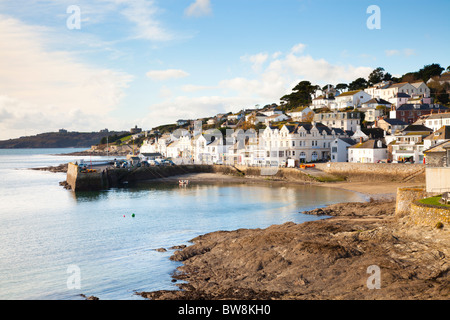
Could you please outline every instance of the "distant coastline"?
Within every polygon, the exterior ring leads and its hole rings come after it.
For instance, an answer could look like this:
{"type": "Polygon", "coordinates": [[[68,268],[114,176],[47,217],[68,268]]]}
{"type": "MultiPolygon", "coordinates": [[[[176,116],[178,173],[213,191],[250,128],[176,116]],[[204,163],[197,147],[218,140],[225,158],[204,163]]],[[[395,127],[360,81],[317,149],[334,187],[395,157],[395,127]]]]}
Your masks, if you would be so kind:
{"type": "Polygon", "coordinates": [[[0,149],[24,149],[47,148],[84,148],[88,149],[93,145],[99,144],[102,138],[115,134],[123,134],[123,132],[106,131],[96,132],[71,132],[63,131],[61,132],[53,132],[43,133],[32,136],[28,136],[12,139],[0,141],[0,149]]]}

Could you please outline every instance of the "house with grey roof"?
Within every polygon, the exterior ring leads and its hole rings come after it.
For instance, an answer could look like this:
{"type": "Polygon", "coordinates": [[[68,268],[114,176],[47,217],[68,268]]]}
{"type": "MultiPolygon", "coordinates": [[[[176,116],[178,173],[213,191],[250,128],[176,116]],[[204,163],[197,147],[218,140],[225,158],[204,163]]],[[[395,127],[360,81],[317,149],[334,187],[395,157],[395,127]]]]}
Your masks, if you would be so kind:
{"type": "Polygon", "coordinates": [[[364,142],[362,141],[348,148],[348,161],[355,163],[376,163],[380,161],[388,160],[388,153],[386,144],[384,143],[382,139],[370,139],[364,142]]]}
{"type": "Polygon", "coordinates": [[[358,143],[354,140],[350,138],[341,137],[337,137],[331,144],[331,157],[330,161],[333,162],[348,162],[348,148],[358,143]]]}

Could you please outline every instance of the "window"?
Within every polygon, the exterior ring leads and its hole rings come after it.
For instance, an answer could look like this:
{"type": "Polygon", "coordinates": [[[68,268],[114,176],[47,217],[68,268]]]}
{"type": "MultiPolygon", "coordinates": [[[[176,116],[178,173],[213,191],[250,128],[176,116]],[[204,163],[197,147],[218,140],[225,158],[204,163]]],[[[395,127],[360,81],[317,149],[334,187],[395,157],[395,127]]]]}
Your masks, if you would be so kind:
{"type": "Polygon", "coordinates": [[[292,141],[292,145],[294,148],[295,145],[295,141],[292,141]]]}

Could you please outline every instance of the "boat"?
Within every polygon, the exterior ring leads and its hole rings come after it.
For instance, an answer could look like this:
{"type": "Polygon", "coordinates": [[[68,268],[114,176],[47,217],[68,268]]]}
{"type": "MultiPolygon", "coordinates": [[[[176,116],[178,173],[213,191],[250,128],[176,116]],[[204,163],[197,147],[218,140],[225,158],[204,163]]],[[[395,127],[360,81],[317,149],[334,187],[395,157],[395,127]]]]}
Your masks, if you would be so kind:
{"type": "Polygon", "coordinates": [[[179,180],[179,185],[181,186],[185,186],[189,184],[189,181],[187,180],[179,180]]]}

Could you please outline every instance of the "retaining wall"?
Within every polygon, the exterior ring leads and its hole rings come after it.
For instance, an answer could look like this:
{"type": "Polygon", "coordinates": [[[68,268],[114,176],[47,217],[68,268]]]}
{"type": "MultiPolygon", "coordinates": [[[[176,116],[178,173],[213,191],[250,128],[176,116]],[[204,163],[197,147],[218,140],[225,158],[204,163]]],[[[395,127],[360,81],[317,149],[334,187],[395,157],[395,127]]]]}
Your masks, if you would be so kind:
{"type": "Polygon", "coordinates": [[[384,163],[358,163],[336,162],[330,162],[328,163],[317,163],[316,168],[328,173],[346,176],[348,181],[392,181],[396,182],[411,178],[409,182],[425,183],[425,165],[423,164],[384,163]],[[416,176],[413,176],[419,172],[421,173],[416,176]]]}
{"type": "Polygon", "coordinates": [[[430,227],[435,227],[439,222],[447,226],[450,222],[450,208],[446,208],[442,207],[441,208],[433,207],[415,201],[411,205],[410,212],[410,216],[413,221],[418,224],[432,226],[430,227]]]}
{"type": "Polygon", "coordinates": [[[411,209],[411,204],[415,201],[425,198],[429,196],[425,189],[420,187],[414,188],[401,188],[397,188],[396,206],[395,215],[401,217],[406,215],[410,213],[411,209]]]}

